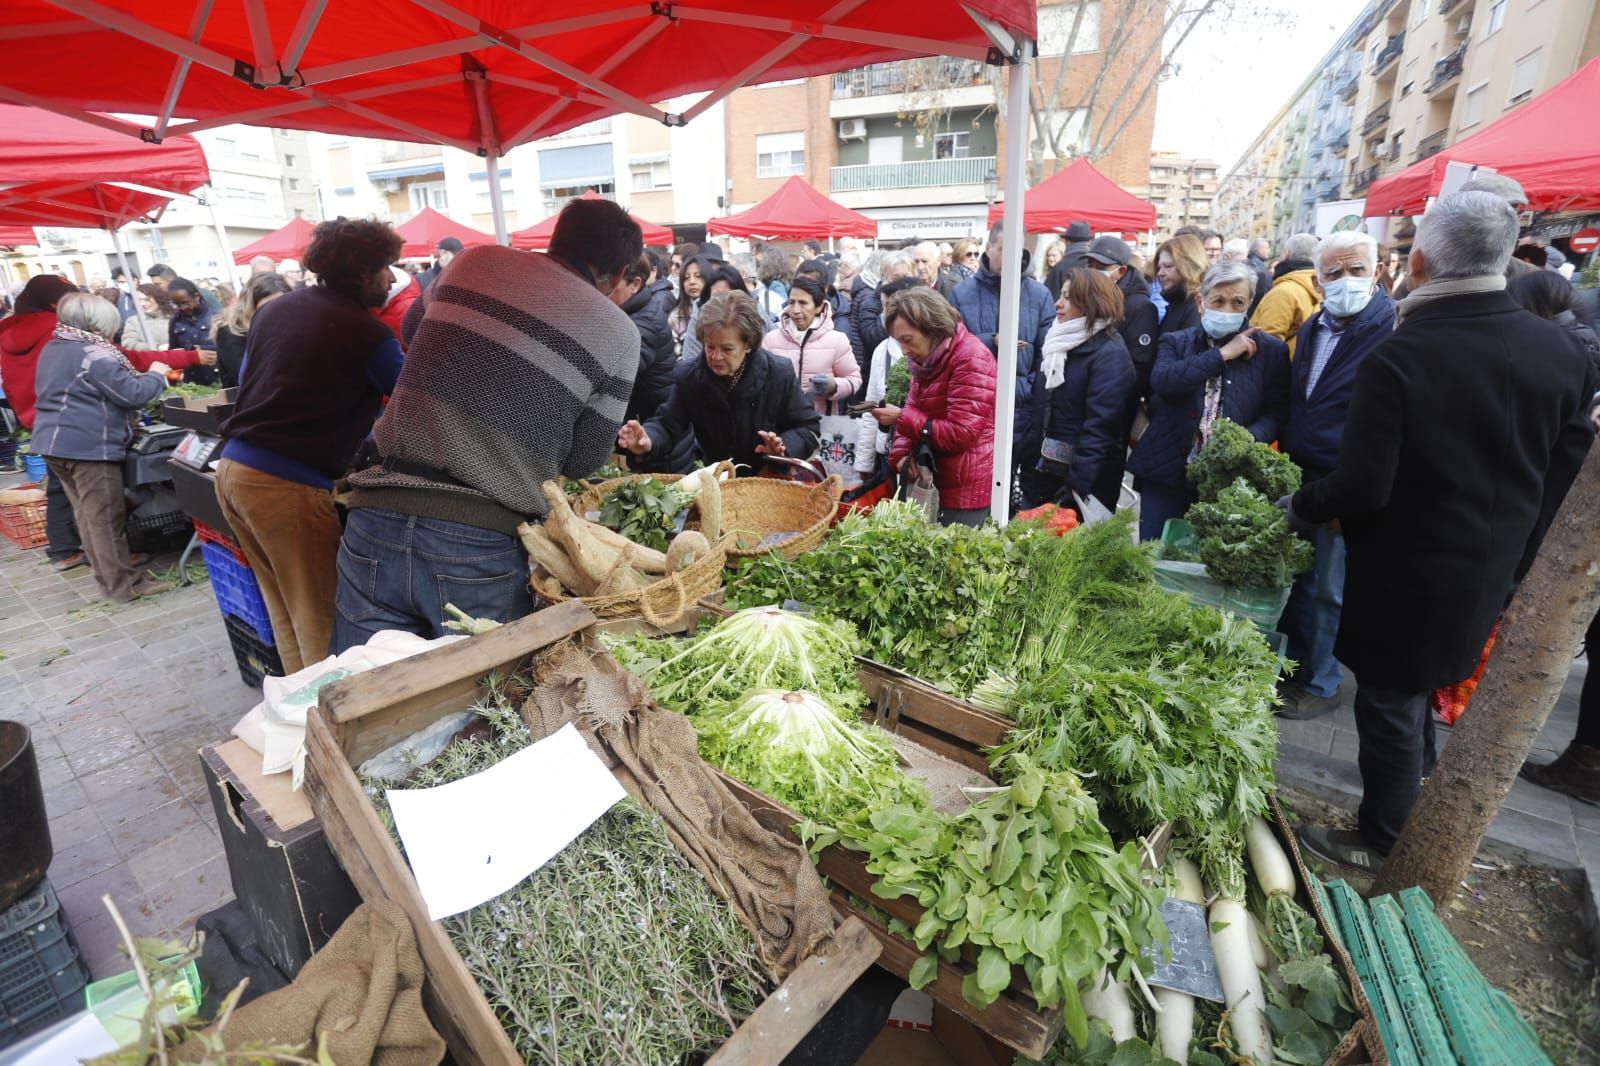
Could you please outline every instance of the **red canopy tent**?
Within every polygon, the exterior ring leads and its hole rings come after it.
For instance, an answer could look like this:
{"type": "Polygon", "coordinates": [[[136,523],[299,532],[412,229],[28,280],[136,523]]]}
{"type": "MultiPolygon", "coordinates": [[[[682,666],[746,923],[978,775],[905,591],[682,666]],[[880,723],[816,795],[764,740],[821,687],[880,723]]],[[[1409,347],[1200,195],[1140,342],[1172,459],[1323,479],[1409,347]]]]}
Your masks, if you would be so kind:
{"type": "MultiPolygon", "coordinates": [[[[1097,231],[1112,230],[1147,231],[1155,227],[1156,211],[1153,205],[1130,194],[1106,177],[1086,159],[1078,159],[1052,177],[1028,190],[1024,197],[1023,229],[1031,233],[1061,232],[1074,220],[1085,220],[1097,231]]],[[[1002,216],[1003,204],[991,205],[988,218],[990,226],[1002,216]]]]}
{"type": "Polygon", "coordinates": [[[232,253],[234,262],[239,265],[245,264],[257,256],[265,255],[277,262],[286,258],[301,259],[311,239],[315,226],[298,216],[283,227],[232,253]]]}
{"type": "MultiPolygon", "coordinates": [[[[510,233],[510,243],[512,247],[525,250],[543,250],[547,248],[554,231],[559,212],[535,225],[510,233]]],[[[630,213],[630,217],[639,224],[642,232],[644,245],[671,245],[676,238],[672,230],[650,222],[630,213]]],[[[580,199],[602,199],[592,188],[581,195],[580,199]]]]}
{"type": "Polygon", "coordinates": [[[1600,61],[1597,57],[1569,77],[1478,132],[1389,177],[1374,182],[1366,193],[1365,216],[1422,215],[1428,198],[1439,194],[1449,161],[1486,166],[1521,183],[1534,211],[1600,211],[1600,145],[1592,134],[1600,106],[1600,61]]]}
{"type": "Polygon", "coordinates": [[[34,245],[39,242],[32,226],[0,226],[0,247],[15,247],[23,245],[34,245]]]}
{"type": "Polygon", "coordinates": [[[439,240],[449,237],[456,237],[466,247],[496,243],[493,237],[456,222],[428,206],[395,229],[405,241],[402,251],[402,258],[426,257],[433,254],[439,240]]]}
{"type": "Polygon", "coordinates": [[[747,238],[792,240],[825,239],[840,237],[875,238],[878,234],[878,220],[842,206],[822,194],[798,176],[792,176],[775,192],[746,211],[712,219],[707,222],[707,232],[747,238]]]}

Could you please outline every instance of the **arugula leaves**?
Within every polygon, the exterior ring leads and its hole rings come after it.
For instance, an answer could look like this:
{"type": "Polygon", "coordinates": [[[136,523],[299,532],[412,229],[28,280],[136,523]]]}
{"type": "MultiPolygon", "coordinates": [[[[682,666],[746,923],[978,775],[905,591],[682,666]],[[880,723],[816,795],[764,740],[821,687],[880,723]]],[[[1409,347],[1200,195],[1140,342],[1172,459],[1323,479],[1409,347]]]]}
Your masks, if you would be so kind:
{"type": "Polygon", "coordinates": [[[665,551],[678,520],[694,501],[694,496],[664,482],[650,478],[628,482],[609,493],[602,501],[599,514],[600,523],[618,532],[634,542],[659,551],[665,551]]]}

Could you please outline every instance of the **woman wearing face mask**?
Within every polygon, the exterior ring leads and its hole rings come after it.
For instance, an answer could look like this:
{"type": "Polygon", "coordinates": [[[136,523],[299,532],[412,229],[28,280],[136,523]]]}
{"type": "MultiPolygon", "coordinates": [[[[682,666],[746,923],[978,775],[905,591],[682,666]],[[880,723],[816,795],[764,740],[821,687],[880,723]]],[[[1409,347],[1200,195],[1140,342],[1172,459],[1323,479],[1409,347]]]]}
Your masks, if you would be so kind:
{"type": "Polygon", "coordinates": [[[1275,337],[1246,326],[1246,316],[1256,283],[1255,273],[1244,263],[1220,262],[1206,271],[1194,304],[1200,326],[1162,335],[1151,377],[1150,423],[1126,465],[1136,476],[1135,486],[1141,493],[1140,539],[1158,539],[1167,519],[1182,517],[1194,498],[1185,474],[1188,461],[1208,439],[1212,423],[1224,417],[1248,429],[1257,441],[1270,442],[1277,438],[1287,418],[1289,363],[1287,346],[1275,337]]]}
{"type": "Polygon", "coordinates": [[[656,450],[670,452],[692,430],[698,459],[707,465],[730,458],[747,473],[757,473],[766,455],[807,458],[817,449],[820,416],[801,392],[791,363],[761,348],[766,320],[754,300],[740,291],[715,294],[700,309],[696,324],[703,350],[694,362],[680,366],[673,390],[649,422],[628,421],[618,434],[618,447],[641,459],[656,450]]]}
{"type": "Polygon", "coordinates": [[[1042,366],[1046,399],[1046,425],[1041,457],[1027,504],[1031,507],[1049,501],[1071,506],[1075,495],[1085,500],[1093,496],[1109,510],[1116,510],[1119,493],[1118,479],[1100,475],[1112,467],[1120,474],[1121,464],[1110,460],[1125,446],[1128,403],[1136,387],[1136,375],[1125,344],[1117,328],[1124,312],[1123,294],[1108,276],[1090,267],[1076,267],[1067,271],[1056,307],[1056,319],[1044,340],[1042,366]]]}
{"type": "Polygon", "coordinates": [[[810,276],[799,273],[792,282],[784,315],[778,327],[768,332],[762,342],[769,352],[787,359],[793,366],[804,394],[811,399],[819,415],[828,415],[860,389],[861,376],[849,339],[834,326],[831,307],[822,286],[810,276]]]}

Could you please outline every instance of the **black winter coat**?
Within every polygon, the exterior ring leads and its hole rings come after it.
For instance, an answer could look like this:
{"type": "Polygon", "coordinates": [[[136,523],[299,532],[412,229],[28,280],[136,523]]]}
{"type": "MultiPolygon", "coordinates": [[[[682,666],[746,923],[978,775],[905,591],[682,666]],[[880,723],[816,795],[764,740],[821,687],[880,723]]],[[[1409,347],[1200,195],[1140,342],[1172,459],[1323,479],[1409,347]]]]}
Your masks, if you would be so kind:
{"type": "Polygon", "coordinates": [[[1174,289],[1162,291],[1163,296],[1167,301],[1167,306],[1160,323],[1160,332],[1162,336],[1188,329],[1197,328],[1201,325],[1201,314],[1193,296],[1181,286],[1174,289]]]}
{"type": "Polygon", "coordinates": [[[1416,693],[1459,681],[1471,675],[1527,549],[1558,506],[1594,438],[1586,414],[1596,385],[1594,371],[1565,330],[1522,309],[1504,291],[1443,297],[1410,311],[1394,333],[1365,358],[1356,379],[1336,471],[1296,492],[1292,507],[1301,518],[1317,523],[1341,521],[1347,548],[1346,577],[1336,653],[1362,683],[1416,693]]]}
{"type": "Polygon", "coordinates": [[[1394,304],[1380,287],[1375,290],[1367,306],[1344,327],[1312,394],[1306,394],[1319,336],[1328,329],[1320,312],[1305,321],[1298,334],[1296,359],[1291,363],[1288,417],[1281,434],[1282,450],[1301,467],[1307,482],[1321,478],[1337,466],[1341,439],[1358,369],[1366,355],[1392,334],[1395,320],[1394,304]]]}
{"type": "Polygon", "coordinates": [[[1071,351],[1065,361],[1063,383],[1048,393],[1046,437],[1065,441],[1071,446],[1072,462],[1066,484],[1081,496],[1097,495],[1109,509],[1115,510],[1128,429],[1127,412],[1137,379],[1124,342],[1116,330],[1108,329],[1071,351]],[[1108,464],[1113,465],[1119,477],[1110,480],[1101,476],[1108,464]]]}
{"type": "Polygon", "coordinates": [[[858,366],[869,367],[872,355],[887,336],[882,320],[883,305],[881,296],[875,287],[868,285],[857,275],[849,292],[850,302],[846,313],[847,333],[853,346],[858,366]]]}
{"type": "Polygon", "coordinates": [[[1119,330],[1137,376],[1135,399],[1147,398],[1150,393],[1150,376],[1155,362],[1161,329],[1160,318],[1149,295],[1148,285],[1140,274],[1129,269],[1117,284],[1124,297],[1124,318],[1119,330]]]}
{"type": "Polygon", "coordinates": [[[775,432],[783,439],[788,457],[804,458],[814,454],[819,441],[820,417],[810,399],[802,394],[791,362],[760,348],[750,354],[745,370],[731,392],[700,357],[678,363],[674,387],[645,429],[653,444],[652,451],[672,450],[680,439],[692,429],[696,440],[696,458],[708,465],[729,458],[752,474],[760,469],[764,457],[756,453],[759,431],[775,432]]]}
{"type": "Polygon", "coordinates": [[[665,280],[660,280],[644,287],[621,306],[639,330],[641,340],[639,366],[625,416],[626,420],[646,420],[653,416],[672,388],[676,363],[674,340],[668,325],[668,315],[675,299],[670,283],[665,280]]]}

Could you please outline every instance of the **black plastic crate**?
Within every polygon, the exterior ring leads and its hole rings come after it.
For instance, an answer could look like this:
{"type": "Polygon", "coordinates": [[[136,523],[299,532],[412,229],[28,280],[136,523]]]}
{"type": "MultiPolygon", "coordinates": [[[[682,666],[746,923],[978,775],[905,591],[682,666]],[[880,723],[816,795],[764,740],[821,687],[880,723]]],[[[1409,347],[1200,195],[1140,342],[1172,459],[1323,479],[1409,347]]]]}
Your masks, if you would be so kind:
{"type": "Polygon", "coordinates": [[[187,542],[193,531],[191,520],[182,510],[169,509],[141,515],[137,512],[130,513],[126,521],[125,532],[130,545],[146,551],[158,551],[182,547],[187,542]]]}
{"type": "Polygon", "coordinates": [[[262,640],[251,623],[243,619],[224,613],[223,617],[231,645],[241,677],[246,684],[261,689],[265,676],[284,676],[284,670],[274,644],[262,640]]]}
{"type": "Polygon", "coordinates": [[[0,915],[0,1048],[10,1044],[82,1009],[88,976],[56,896],[47,879],[0,915]]]}

